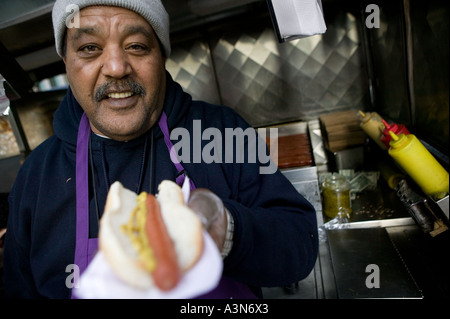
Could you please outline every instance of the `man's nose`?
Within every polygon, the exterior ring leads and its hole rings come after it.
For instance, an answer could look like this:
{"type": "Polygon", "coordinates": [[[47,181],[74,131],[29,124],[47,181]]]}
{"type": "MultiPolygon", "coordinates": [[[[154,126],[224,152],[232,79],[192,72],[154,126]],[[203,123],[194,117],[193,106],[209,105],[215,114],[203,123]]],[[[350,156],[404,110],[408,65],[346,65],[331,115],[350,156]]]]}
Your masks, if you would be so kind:
{"type": "Polygon", "coordinates": [[[125,77],[131,74],[132,68],[130,63],[129,58],[124,50],[118,47],[112,47],[108,48],[104,48],[102,56],[103,60],[101,64],[102,64],[101,73],[106,77],[120,79],[125,77]]]}

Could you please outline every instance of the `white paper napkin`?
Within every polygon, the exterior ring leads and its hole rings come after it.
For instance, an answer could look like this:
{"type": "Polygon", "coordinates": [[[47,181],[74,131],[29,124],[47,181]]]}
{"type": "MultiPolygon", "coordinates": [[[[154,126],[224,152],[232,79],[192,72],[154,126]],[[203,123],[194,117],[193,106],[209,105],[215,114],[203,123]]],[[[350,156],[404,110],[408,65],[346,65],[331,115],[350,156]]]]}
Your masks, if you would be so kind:
{"type": "Polygon", "coordinates": [[[327,28],[324,19],[321,0],[269,0],[271,1],[276,19],[276,23],[278,27],[279,33],[283,41],[306,37],[318,34],[324,34],[327,28]]]}
{"type": "Polygon", "coordinates": [[[183,299],[194,298],[209,292],[217,286],[221,277],[223,266],[222,259],[217,247],[212,239],[206,231],[204,231],[204,248],[200,259],[195,266],[182,276],[181,280],[175,288],[167,292],[162,291],[156,288],[145,290],[134,288],[121,281],[113,272],[101,251],[98,252],[85,271],[80,278],[78,288],[74,288],[76,296],[83,299],[183,299]]]}

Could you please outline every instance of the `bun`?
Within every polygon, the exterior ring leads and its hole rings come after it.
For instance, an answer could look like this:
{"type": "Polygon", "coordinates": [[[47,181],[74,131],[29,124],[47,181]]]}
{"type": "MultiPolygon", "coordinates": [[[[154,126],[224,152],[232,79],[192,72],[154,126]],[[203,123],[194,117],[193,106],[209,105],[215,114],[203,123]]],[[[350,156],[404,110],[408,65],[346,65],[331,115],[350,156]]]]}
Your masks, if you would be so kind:
{"type": "MultiPolygon", "coordinates": [[[[129,220],[131,213],[137,205],[137,194],[127,189],[126,190],[120,182],[116,182],[111,185],[107,198],[104,212],[100,221],[99,240],[99,247],[113,271],[119,278],[134,288],[147,289],[154,287],[154,281],[150,273],[145,269],[138,253],[132,245],[130,240],[126,233],[121,229],[129,220]]],[[[176,250],[180,271],[185,272],[195,265],[199,259],[203,250],[203,229],[199,216],[185,205],[181,189],[176,183],[169,181],[163,181],[158,188],[157,199],[161,208],[161,213],[168,232],[176,250]]]]}
{"type": "Polygon", "coordinates": [[[163,180],[159,185],[158,187],[158,191],[157,198],[160,202],[165,203],[172,203],[177,204],[183,206],[185,206],[184,197],[180,187],[175,183],[171,181],[167,180],[163,180]]]}

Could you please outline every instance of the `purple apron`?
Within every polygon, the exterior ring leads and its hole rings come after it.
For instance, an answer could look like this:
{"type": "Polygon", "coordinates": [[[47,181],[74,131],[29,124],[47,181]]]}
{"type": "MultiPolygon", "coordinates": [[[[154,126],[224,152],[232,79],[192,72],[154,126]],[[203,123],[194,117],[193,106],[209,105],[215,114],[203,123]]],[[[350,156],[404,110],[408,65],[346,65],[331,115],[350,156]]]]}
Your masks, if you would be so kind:
{"type": "MultiPolygon", "coordinates": [[[[76,241],[74,262],[79,268],[80,275],[84,272],[90,262],[94,257],[98,249],[98,238],[89,238],[89,188],[88,165],[88,150],[90,130],[89,120],[84,112],[79,125],[77,141],[76,162],[76,241]]],[[[237,299],[245,299],[256,298],[247,286],[243,284],[226,277],[222,276],[218,286],[210,292],[197,298],[224,299],[232,298],[237,299]]],[[[172,161],[178,172],[176,183],[181,187],[185,179],[185,174],[183,166],[176,158],[167,123],[167,117],[163,111],[158,124],[164,135],[164,140],[170,154],[172,161]]],[[[190,187],[191,191],[196,188],[191,178],[190,181],[190,187]]],[[[72,289],[72,298],[75,297],[72,289]]]]}

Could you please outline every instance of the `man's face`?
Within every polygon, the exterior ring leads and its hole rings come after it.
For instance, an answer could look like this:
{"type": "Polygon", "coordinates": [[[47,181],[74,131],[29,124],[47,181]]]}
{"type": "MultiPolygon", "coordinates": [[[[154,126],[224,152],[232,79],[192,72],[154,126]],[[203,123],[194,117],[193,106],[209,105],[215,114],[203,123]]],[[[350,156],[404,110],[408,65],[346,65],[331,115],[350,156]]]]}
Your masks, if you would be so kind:
{"type": "Polygon", "coordinates": [[[162,54],[157,37],[152,28],[144,18],[130,10],[117,7],[97,6],[84,8],[80,12],[80,28],[73,28],[67,29],[67,45],[65,58],[67,77],[74,95],[89,118],[93,132],[118,140],[125,141],[138,137],[149,129],[157,120],[162,109],[165,95],[165,60],[162,54]]]}

